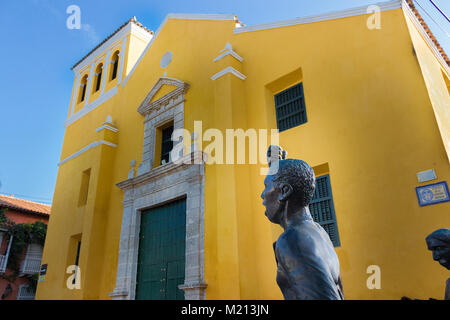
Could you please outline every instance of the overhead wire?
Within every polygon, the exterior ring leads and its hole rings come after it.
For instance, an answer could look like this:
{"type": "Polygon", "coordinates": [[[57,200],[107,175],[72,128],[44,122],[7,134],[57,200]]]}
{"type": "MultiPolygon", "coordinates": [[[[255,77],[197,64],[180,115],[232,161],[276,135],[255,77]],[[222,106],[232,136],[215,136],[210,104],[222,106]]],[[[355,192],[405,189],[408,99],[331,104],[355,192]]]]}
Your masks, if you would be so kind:
{"type": "Polygon", "coordinates": [[[445,17],[448,22],[450,22],[450,20],[447,16],[439,7],[433,0],[430,0],[430,1],[437,10],[445,17]]]}
{"type": "Polygon", "coordinates": [[[450,37],[450,34],[444,29],[441,26],[424,8],[418,1],[419,0],[413,0],[423,11],[437,26],[439,28],[448,36],[446,37],[450,37]]]}

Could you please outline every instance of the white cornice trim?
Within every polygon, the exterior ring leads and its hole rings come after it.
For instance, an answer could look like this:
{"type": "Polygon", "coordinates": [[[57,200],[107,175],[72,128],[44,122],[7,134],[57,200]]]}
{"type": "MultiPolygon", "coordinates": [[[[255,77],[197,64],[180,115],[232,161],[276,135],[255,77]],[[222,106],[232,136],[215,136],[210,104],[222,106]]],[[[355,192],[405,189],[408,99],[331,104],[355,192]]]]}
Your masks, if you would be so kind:
{"type": "Polygon", "coordinates": [[[216,62],[220,60],[225,57],[225,56],[230,55],[237,59],[238,61],[243,62],[244,59],[235,52],[234,50],[230,49],[220,55],[214,59],[214,62],[216,62]]]}
{"type": "Polygon", "coordinates": [[[117,86],[116,86],[111,89],[92,102],[88,105],[83,108],[76,113],[72,115],[64,122],[64,126],[67,127],[76,121],[108,100],[117,94],[118,90],[117,86]]]}
{"type": "Polygon", "coordinates": [[[133,23],[132,22],[131,30],[131,34],[135,35],[137,37],[142,38],[142,40],[146,41],[150,41],[150,40],[153,36],[152,34],[147,31],[146,31],[139,26],[133,23]]]}
{"type": "Polygon", "coordinates": [[[111,126],[107,124],[105,124],[100,127],[96,129],[96,132],[100,132],[102,130],[108,130],[113,132],[117,132],[119,131],[118,129],[111,126]]]}
{"type": "Polygon", "coordinates": [[[127,36],[130,31],[131,31],[132,27],[131,28],[132,23],[131,22],[116,34],[105,42],[99,47],[98,48],[83,59],[81,61],[77,66],[73,68],[74,73],[78,73],[84,66],[88,65],[99,56],[106,52],[108,48],[112,46],[115,42],[122,38],[127,36]]]}
{"type": "Polygon", "coordinates": [[[230,66],[217,73],[210,78],[213,80],[215,80],[226,74],[230,73],[234,75],[240,79],[243,80],[247,79],[245,78],[247,77],[232,67],[230,66]]]}
{"type": "Polygon", "coordinates": [[[96,141],[81,149],[70,156],[58,163],[58,167],[59,166],[68,161],[71,160],[85,152],[93,148],[101,145],[105,145],[110,146],[116,148],[118,144],[114,144],[110,142],[103,140],[99,140],[101,141],[96,141]]]}
{"type": "Polygon", "coordinates": [[[184,100],[184,96],[185,92],[189,89],[189,84],[175,78],[164,77],[160,77],[138,108],[138,112],[142,115],[145,116],[153,110],[158,110],[162,106],[167,105],[172,99],[175,102],[180,103],[184,100]],[[176,87],[176,88],[157,100],[151,102],[157,92],[165,85],[170,85],[176,87]]]}
{"type": "Polygon", "coordinates": [[[169,19],[173,19],[196,20],[231,20],[233,21],[237,19],[237,16],[233,14],[184,14],[168,13],[165,18],[151,39],[133,67],[128,74],[121,84],[123,86],[125,85],[143,58],[146,54],[161,31],[169,19]]]}
{"type": "Polygon", "coordinates": [[[164,165],[159,166],[146,173],[137,176],[118,183],[116,184],[120,189],[125,190],[150,181],[154,181],[170,172],[173,172],[177,170],[187,166],[191,166],[192,163],[197,164],[203,163],[206,156],[205,152],[199,151],[194,151],[183,156],[175,162],[172,161],[164,165]]]}
{"type": "Polygon", "coordinates": [[[196,20],[236,20],[237,16],[233,14],[196,14],[176,13],[170,13],[166,16],[165,20],[170,19],[177,19],[196,20]]]}
{"type": "Polygon", "coordinates": [[[143,42],[145,42],[146,45],[151,39],[151,37],[154,35],[149,35],[151,36],[147,38],[143,38],[137,34],[136,34],[132,32],[130,35],[133,36],[134,39],[137,39],[143,42]]]}
{"type": "MultiPolygon", "coordinates": [[[[236,34],[254,31],[264,30],[290,26],[309,23],[329,20],[367,14],[367,9],[370,5],[364,6],[338,11],[317,15],[286,20],[255,25],[251,26],[245,26],[233,29],[235,34],[236,34]]],[[[400,9],[402,6],[401,0],[395,0],[391,1],[372,4],[379,7],[380,11],[384,11],[396,9],[400,9]]]]}
{"type": "Polygon", "coordinates": [[[437,47],[429,36],[424,28],[418,20],[416,16],[409,6],[404,0],[403,3],[403,10],[404,12],[409,18],[426,43],[437,59],[440,63],[442,67],[449,76],[450,74],[450,68],[439,51],[437,47]]]}

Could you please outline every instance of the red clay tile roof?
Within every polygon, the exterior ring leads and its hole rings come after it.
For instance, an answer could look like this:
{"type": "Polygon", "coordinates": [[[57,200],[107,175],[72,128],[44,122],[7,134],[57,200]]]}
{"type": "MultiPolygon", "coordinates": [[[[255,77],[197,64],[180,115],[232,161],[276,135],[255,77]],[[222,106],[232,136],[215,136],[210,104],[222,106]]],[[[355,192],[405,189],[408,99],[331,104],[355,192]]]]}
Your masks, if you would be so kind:
{"type": "Polygon", "coordinates": [[[419,12],[416,8],[412,0],[406,0],[407,3],[411,9],[414,13],[420,23],[425,30],[427,34],[432,41],[435,45],[442,56],[446,63],[450,66],[450,60],[448,56],[446,54],[444,50],[439,43],[422,17],[419,12]]]}
{"type": "Polygon", "coordinates": [[[39,203],[13,197],[12,196],[0,195],[0,208],[5,208],[16,209],[14,210],[29,212],[37,214],[49,216],[50,212],[51,206],[39,203]]]}
{"type": "Polygon", "coordinates": [[[87,57],[104,43],[107,41],[117,33],[129,23],[133,23],[140,27],[146,31],[151,34],[153,34],[153,31],[150,30],[137,21],[136,17],[132,17],[134,18],[131,18],[123,24],[110,35],[101,42],[88,53],[74,65],[71,69],[72,70],[78,65],[87,57]]]}

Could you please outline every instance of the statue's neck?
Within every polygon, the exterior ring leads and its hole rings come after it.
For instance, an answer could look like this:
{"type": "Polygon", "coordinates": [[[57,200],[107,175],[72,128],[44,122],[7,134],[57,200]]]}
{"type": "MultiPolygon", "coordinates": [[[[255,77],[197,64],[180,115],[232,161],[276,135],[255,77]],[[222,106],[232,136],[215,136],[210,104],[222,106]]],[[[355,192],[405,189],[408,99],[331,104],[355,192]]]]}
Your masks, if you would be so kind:
{"type": "Polygon", "coordinates": [[[283,220],[281,224],[284,230],[285,229],[292,226],[297,225],[305,221],[312,220],[313,220],[309,210],[309,207],[295,208],[290,208],[288,203],[287,202],[284,211],[283,220]]]}

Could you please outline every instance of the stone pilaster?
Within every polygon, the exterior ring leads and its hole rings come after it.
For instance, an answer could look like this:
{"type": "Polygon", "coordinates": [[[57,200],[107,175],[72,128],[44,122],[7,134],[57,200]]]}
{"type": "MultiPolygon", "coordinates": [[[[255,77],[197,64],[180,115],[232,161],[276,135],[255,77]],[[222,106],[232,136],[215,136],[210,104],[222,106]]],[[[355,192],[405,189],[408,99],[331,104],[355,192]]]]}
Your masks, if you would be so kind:
{"type": "Polygon", "coordinates": [[[101,87],[101,91],[100,95],[103,95],[106,83],[108,80],[108,72],[110,61],[109,61],[111,53],[110,49],[109,49],[106,56],[103,71],[102,82],[101,87]]]}

